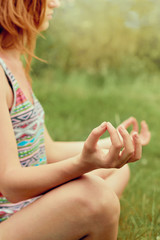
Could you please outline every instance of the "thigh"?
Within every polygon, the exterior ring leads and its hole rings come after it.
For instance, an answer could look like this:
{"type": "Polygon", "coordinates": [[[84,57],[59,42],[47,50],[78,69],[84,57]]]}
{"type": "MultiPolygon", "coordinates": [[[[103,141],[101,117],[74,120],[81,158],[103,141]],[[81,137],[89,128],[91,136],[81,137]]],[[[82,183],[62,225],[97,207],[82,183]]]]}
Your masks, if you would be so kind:
{"type": "Polygon", "coordinates": [[[40,198],[15,214],[0,224],[0,240],[30,240],[28,239],[36,240],[66,240],[79,239],[88,234],[87,223],[87,217],[88,206],[84,200],[82,194],[88,195],[88,198],[94,197],[95,194],[95,188],[98,191],[98,186],[101,181],[101,178],[96,178],[95,183],[92,185],[93,177],[82,177],[82,178],[72,181],[54,189],[45,194],[40,198]],[[96,183],[97,184],[96,188],[95,187],[96,183]]]}

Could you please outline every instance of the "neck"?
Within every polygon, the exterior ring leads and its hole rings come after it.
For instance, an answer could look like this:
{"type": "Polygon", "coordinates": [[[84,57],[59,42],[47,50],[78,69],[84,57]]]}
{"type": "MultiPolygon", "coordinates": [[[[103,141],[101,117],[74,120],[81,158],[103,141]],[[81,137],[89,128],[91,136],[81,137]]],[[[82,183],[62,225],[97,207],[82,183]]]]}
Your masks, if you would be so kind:
{"type": "Polygon", "coordinates": [[[0,56],[1,56],[7,60],[12,59],[16,60],[17,61],[22,61],[20,59],[21,53],[16,49],[9,49],[7,50],[1,50],[0,52],[0,56]]]}

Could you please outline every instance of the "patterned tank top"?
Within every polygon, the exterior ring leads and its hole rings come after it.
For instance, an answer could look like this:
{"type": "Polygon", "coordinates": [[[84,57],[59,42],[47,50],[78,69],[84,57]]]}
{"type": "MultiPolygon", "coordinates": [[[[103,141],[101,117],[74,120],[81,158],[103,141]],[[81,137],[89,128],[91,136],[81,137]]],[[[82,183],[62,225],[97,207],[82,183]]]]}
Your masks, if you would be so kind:
{"type": "MultiPolygon", "coordinates": [[[[14,100],[12,108],[10,110],[10,116],[15,136],[16,140],[19,159],[22,167],[37,166],[42,164],[46,164],[46,157],[44,141],[44,113],[43,109],[41,105],[35,96],[33,92],[32,93],[33,100],[33,104],[26,98],[17,81],[2,59],[0,57],[0,63],[10,84],[13,91],[14,96],[14,100]]],[[[37,197],[32,199],[27,200],[14,204],[10,203],[0,192],[0,222],[8,218],[13,214],[37,199],[37,197]]]]}

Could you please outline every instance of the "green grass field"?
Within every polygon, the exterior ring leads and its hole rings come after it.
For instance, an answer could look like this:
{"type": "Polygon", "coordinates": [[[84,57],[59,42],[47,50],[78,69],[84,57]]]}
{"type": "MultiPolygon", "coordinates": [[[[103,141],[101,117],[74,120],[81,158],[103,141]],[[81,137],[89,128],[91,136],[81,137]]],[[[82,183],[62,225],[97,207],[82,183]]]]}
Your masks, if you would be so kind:
{"type": "Polygon", "coordinates": [[[150,144],[143,149],[143,154],[142,159],[138,162],[130,164],[131,172],[131,178],[128,187],[127,187],[121,200],[121,214],[118,240],[160,240],[160,166],[160,96],[159,92],[160,86],[160,73],[159,69],[160,57],[160,52],[159,9],[160,5],[159,1],[147,0],[116,0],[112,1],[100,0],[67,0],[62,2],[62,7],[56,11],[55,18],[49,29],[45,34],[46,40],[38,39],[37,52],[38,56],[48,61],[48,65],[41,63],[33,63],[34,81],[34,88],[36,93],[45,109],[46,115],[46,124],[52,136],[56,140],[68,141],[85,140],[92,129],[104,121],[109,121],[116,127],[124,120],[131,116],[135,116],[139,122],[145,118],[150,128],[152,136],[150,144]]]}
{"type": "Polygon", "coordinates": [[[145,119],[149,125],[152,135],[151,143],[143,149],[143,157],[139,162],[130,164],[131,172],[131,177],[130,182],[121,200],[121,214],[118,240],[156,240],[160,239],[160,172],[160,138],[159,134],[160,130],[159,124],[160,120],[160,96],[159,92],[160,86],[160,74],[148,74],[140,73],[136,76],[128,75],[118,75],[110,73],[103,77],[97,74],[89,74],[82,72],[73,72],[68,74],[53,70],[50,68],[45,70],[41,76],[33,75],[35,93],[40,100],[46,112],[46,124],[52,137],[56,140],[68,141],[77,140],[85,140],[91,130],[103,121],[109,121],[115,126],[130,116],[134,116],[140,121],[145,119]]]}

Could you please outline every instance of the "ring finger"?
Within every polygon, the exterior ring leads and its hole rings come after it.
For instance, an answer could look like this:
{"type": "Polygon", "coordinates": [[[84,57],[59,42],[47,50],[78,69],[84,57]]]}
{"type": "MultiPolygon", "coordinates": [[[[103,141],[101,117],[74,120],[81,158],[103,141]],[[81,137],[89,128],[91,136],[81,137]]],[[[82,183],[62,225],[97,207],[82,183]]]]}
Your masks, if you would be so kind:
{"type": "Polygon", "coordinates": [[[133,136],[133,140],[134,148],[135,149],[134,154],[128,162],[134,162],[140,159],[142,154],[142,146],[141,141],[139,135],[135,133],[133,136]]]}

